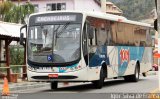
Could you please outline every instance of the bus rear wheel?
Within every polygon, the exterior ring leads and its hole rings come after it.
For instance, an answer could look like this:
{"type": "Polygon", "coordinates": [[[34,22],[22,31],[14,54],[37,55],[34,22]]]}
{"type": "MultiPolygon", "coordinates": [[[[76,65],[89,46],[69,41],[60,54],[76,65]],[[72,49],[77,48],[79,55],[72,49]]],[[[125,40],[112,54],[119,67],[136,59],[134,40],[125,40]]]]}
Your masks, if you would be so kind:
{"type": "Polygon", "coordinates": [[[124,77],[125,81],[138,82],[139,78],[139,76],[140,70],[138,65],[137,63],[134,74],[132,75],[126,76],[124,77]]]}
{"type": "Polygon", "coordinates": [[[135,74],[133,76],[132,74],[133,82],[138,82],[139,79],[140,69],[137,63],[135,70],[135,74]]]}
{"type": "Polygon", "coordinates": [[[52,84],[50,85],[52,90],[59,88],[58,87],[58,83],[59,82],[55,81],[50,83],[52,84]]]}
{"type": "Polygon", "coordinates": [[[100,75],[100,79],[96,81],[94,81],[92,82],[95,88],[100,89],[103,87],[104,79],[105,79],[104,72],[103,68],[101,68],[100,75]]]}

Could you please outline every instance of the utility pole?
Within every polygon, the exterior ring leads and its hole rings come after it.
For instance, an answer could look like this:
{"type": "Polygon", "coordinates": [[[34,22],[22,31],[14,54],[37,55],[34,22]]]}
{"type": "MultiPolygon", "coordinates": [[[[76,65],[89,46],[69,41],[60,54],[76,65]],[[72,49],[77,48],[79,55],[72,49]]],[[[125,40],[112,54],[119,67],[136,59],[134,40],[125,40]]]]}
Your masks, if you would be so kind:
{"type": "MultiPolygon", "coordinates": [[[[160,22],[160,0],[156,0],[156,4],[157,12],[157,24],[158,38],[158,54],[160,54],[160,24],[159,26],[160,22]]],[[[160,58],[158,58],[158,64],[159,74],[158,72],[159,76],[159,91],[160,89],[160,58]]]]}

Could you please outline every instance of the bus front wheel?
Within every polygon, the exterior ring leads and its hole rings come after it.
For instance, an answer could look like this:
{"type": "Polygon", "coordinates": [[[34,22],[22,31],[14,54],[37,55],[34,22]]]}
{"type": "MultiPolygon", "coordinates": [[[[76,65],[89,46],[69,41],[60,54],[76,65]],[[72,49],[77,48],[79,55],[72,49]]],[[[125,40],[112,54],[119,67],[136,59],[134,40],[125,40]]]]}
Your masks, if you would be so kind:
{"type": "Polygon", "coordinates": [[[59,88],[58,87],[58,83],[59,82],[55,81],[50,83],[52,84],[50,85],[52,90],[59,88]]]}
{"type": "Polygon", "coordinates": [[[102,69],[101,67],[100,76],[99,80],[95,81],[92,82],[95,88],[100,89],[103,87],[104,79],[105,79],[103,67],[102,69]]]}

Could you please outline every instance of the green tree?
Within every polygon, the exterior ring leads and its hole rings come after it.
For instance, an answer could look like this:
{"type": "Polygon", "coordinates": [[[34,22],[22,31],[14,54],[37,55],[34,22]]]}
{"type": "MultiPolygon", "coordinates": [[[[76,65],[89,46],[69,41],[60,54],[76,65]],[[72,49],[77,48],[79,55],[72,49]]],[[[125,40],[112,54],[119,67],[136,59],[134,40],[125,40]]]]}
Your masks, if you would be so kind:
{"type": "Polygon", "coordinates": [[[10,22],[19,23],[25,23],[24,19],[26,15],[28,15],[32,13],[34,13],[34,6],[30,3],[28,2],[24,5],[19,5],[18,3],[18,6],[15,5],[11,2],[7,1],[5,2],[0,5],[0,10],[1,8],[0,12],[1,12],[0,14],[2,21],[10,22]],[[8,6],[11,5],[10,7],[8,6]],[[6,7],[3,7],[4,6],[6,7]]]}
{"type": "Polygon", "coordinates": [[[14,5],[11,1],[6,1],[1,3],[0,4],[0,20],[4,21],[4,19],[7,13],[11,10],[14,5]]]}
{"type": "Polygon", "coordinates": [[[33,5],[31,3],[27,2],[26,5],[20,6],[20,10],[21,14],[20,13],[21,17],[21,22],[24,23],[25,22],[24,19],[26,16],[27,15],[29,15],[35,12],[33,11],[35,10],[33,5]]]}
{"type": "Polygon", "coordinates": [[[148,18],[148,17],[150,13],[153,9],[155,6],[155,1],[153,0],[106,0],[109,1],[113,2],[116,6],[118,6],[123,12],[123,16],[124,16],[129,19],[134,20],[138,20],[136,21],[141,20],[148,18]]]}

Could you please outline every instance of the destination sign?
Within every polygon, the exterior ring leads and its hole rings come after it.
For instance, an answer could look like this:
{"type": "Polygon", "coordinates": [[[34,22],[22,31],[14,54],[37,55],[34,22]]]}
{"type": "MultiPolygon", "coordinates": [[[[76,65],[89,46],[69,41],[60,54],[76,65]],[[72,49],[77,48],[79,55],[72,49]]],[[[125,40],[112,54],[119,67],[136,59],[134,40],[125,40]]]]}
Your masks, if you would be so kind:
{"type": "Polygon", "coordinates": [[[36,17],[35,23],[40,23],[53,22],[58,22],[71,21],[76,21],[76,15],[59,15],[55,16],[40,16],[36,17]]]}

